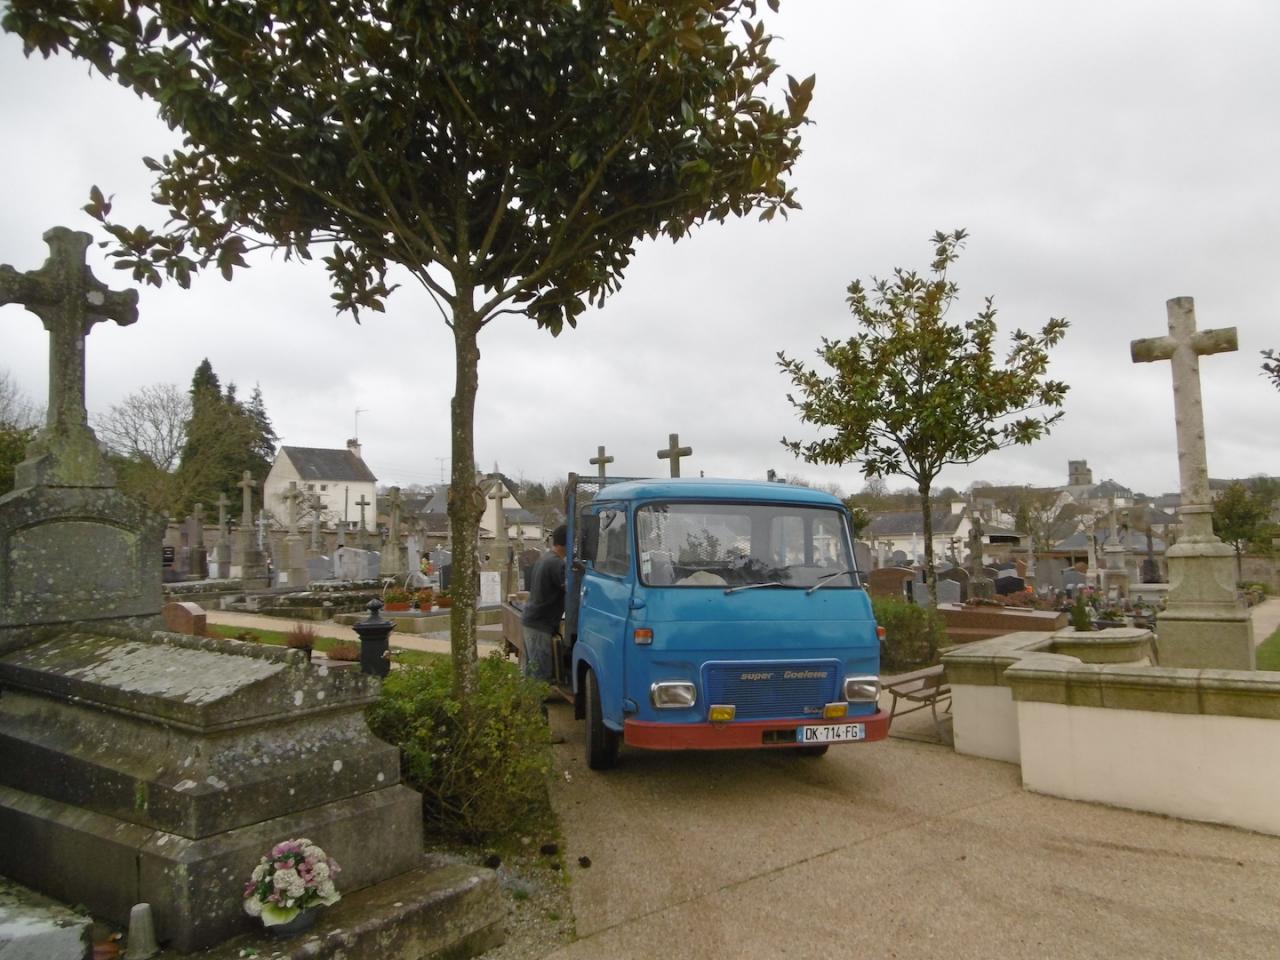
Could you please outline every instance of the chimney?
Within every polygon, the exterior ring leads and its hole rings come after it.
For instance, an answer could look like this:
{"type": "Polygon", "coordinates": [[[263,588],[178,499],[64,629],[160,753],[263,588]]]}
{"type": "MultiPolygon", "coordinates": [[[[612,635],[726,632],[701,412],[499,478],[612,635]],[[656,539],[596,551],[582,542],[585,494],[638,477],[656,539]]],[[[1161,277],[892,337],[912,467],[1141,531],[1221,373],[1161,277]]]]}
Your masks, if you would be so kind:
{"type": "Polygon", "coordinates": [[[357,438],[351,438],[346,441],[346,445],[349,452],[353,453],[357,459],[362,459],[361,450],[361,446],[357,438]]]}

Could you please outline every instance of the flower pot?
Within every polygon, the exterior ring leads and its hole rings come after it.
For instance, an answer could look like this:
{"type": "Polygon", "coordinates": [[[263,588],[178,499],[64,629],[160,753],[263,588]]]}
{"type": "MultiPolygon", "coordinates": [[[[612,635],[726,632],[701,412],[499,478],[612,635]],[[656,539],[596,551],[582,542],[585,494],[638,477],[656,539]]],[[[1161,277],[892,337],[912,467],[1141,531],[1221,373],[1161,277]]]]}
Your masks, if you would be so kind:
{"type": "Polygon", "coordinates": [[[293,919],[285,923],[265,926],[266,933],[274,937],[290,937],[306,931],[313,927],[320,913],[320,907],[316,906],[301,909],[293,919]]]}
{"type": "Polygon", "coordinates": [[[410,603],[407,601],[403,602],[389,602],[384,605],[384,610],[390,612],[407,612],[410,608],[410,603]]]}

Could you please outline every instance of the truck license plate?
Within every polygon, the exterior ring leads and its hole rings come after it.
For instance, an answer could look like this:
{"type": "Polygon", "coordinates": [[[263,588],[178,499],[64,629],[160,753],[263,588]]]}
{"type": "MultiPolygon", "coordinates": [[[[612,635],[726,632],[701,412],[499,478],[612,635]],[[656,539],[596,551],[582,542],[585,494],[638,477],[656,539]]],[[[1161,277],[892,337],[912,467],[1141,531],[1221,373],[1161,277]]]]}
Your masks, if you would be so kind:
{"type": "Polygon", "coordinates": [[[863,740],[865,736],[865,725],[860,723],[803,726],[797,729],[797,741],[805,744],[863,740]]]}

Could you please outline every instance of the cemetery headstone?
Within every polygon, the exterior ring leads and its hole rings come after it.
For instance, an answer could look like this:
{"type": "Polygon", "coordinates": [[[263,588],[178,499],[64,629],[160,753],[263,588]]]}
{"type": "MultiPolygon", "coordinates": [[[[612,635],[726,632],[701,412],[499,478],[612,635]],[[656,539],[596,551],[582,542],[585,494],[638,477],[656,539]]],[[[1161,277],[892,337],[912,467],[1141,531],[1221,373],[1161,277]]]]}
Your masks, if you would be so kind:
{"type": "Polygon", "coordinates": [[[1171,583],[1166,609],[1159,617],[1158,649],[1161,666],[1237,669],[1254,669],[1255,659],[1251,617],[1237,596],[1233,549],[1214,535],[1198,357],[1237,350],[1236,328],[1196,331],[1193,297],[1180,297],[1167,300],[1168,336],[1131,341],[1131,357],[1134,363],[1170,360],[1172,373],[1181,500],[1179,511],[1183,531],[1177,544],[1166,551],[1171,583]]]}
{"type": "Polygon", "coordinates": [[[309,572],[304,542],[299,532],[299,506],[305,495],[297,486],[297,481],[290,481],[284,497],[287,509],[288,523],[284,547],[285,568],[282,579],[291,587],[297,588],[309,582],[309,572]]]}
{"type": "Polygon", "coordinates": [[[955,580],[949,579],[938,579],[937,584],[937,596],[938,604],[958,604],[962,602],[961,584],[955,580]]]}
{"type": "Polygon", "coordinates": [[[909,588],[903,584],[916,579],[917,575],[916,571],[903,567],[884,567],[869,573],[867,579],[867,589],[869,594],[874,597],[890,597],[898,599],[904,599],[909,588]]]}
{"type": "Polygon", "coordinates": [[[1002,596],[1007,596],[1024,592],[1026,588],[1026,582],[1024,578],[1017,576],[1016,571],[1003,571],[1001,576],[995,577],[995,594],[1002,596]]]}
{"type": "Polygon", "coordinates": [[[890,567],[897,568],[905,567],[910,563],[910,559],[904,551],[898,550],[894,550],[889,558],[889,563],[890,567]]]}
{"type": "Polygon", "coordinates": [[[249,471],[245,470],[238,485],[242,491],[242,514],[233,542],[231,576],[240,578],[245,588],[264,588],[270,584],[265,553],[257,544],[252,507],[252,490],[257,485],[249,471]]]}
{"type": "Polygon", "coordinates": [[[8,265],[0,266],[0,304],[17,303],[38,316],[51,337],[47,422],[27,448],[27,458],[15,468],[15,488],[0,498],[0,652],[13,647],[36,626],[74,621],[106,621],[141,627],[157,626],[162,603],[161,570],[165,519],[119,492],[111,470],[89,425],[85,405],[85,339],[95,323],[110,320],[125,326],[137,320],[136,291],[114,292],[94,278],[84,259],[91,236],[57,226],[43,234],[51,254],[39,270],[21,274],[8,265]]]}
{"type": "Polygon", "coordinates": [[[217,579],[226,579],[230,577],[231,557],[230,523],[225,509],[231,504],[224,492],[219,494],[217,502],[219,535],[214,548],[211,566],[211,576],[217,579]]]}
{"type": "Polygon", "coordinates": [[[869,544],[861,541],[854,541],[854,548],[855,564],[858,570],[865,574],[872,569],[872,556],[869,544]]]}
{"type": "Polygon", "coordinates": [[[343,547],[335,551],[334,560],[333,578],[339,580],[353,581],[377,579],[381,574],[379,552],[350,547],[343,547]]]}
{"type": "Polygon", "coordinates": [[[956,583],[959,600],[950,602],[963,602],[969,599],[969,586],[971,578],[967,570],[962,567],[954,567],[938,575],[940,585],[944,581],[956,583]]]}
{"type": "Polygon", "coordinates": [[[496,571],[480,571],[480,604],[484,606],[495,606],[501,603],[503,597],[502,592],[502,582],[500,573],[496,571]]]}

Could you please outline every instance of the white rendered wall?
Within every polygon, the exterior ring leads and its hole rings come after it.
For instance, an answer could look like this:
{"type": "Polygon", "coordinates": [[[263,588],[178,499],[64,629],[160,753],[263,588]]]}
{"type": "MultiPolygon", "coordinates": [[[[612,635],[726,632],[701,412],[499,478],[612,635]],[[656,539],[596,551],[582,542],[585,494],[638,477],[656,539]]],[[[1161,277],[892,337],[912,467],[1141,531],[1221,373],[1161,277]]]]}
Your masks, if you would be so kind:
{"type": "MultiPolygon", "coordinates": [[[[1106,803],[1122,807],[1230,825],[1280,836],[1280,723],[1274,720],[1195,714],[1160,713],[1022,701],[1017,703],[1017,724],[1020,730],[1022,780],[1027,789],[1060,797],[1106,803]]],[[[955,709],[957,725],[962,711],[955,709]]]]}
{"type": "Polygon", "coordinates": [[[951,684],[954,750],[959,753],[1015,763],[1020,760],[1018,716],[1010,686],[951,684]]]}

